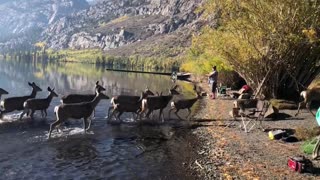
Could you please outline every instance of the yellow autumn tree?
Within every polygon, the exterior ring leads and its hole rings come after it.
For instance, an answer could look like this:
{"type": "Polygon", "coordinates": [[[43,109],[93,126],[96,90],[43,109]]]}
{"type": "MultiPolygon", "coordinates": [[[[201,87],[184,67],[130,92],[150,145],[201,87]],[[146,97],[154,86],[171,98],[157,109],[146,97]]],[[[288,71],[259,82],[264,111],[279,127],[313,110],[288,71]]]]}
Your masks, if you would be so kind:
{"type": "Polygon", "coordinates": [[[223,66],[232,68],[252,86],[257,90],[262,86],[261,92],[270,97],[279,97],[292,96],[302,89],[308,86],[311,82],[320,72],[320,43],[319,39],[320,33],[320,2],[316,0],[304,0],[300,1],[284,0],[248,0],[244,1],[240,0],[209,0],[203,8],[205,15],[214,19],[215,27],[209,26],[204,27],[199,36],[194,36],[191,49],[188,58],[189,60],[182,66],[188,68],[192,63],[193,69],[206,69],[204,64],[219,63],[223,66]]]}

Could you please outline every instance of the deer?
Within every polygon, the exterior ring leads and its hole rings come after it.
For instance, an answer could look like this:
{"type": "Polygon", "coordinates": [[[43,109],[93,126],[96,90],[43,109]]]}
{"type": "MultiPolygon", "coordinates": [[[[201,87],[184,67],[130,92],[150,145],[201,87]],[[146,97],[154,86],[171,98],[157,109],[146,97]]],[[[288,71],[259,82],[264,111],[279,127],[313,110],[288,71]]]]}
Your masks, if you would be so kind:
{"type": "MultiPolygon", "coordinates": [[[[100,85],[99,86],[99,81],[96,81],[95,86],[95,94],[71,94],[64,96],[61,98],[61,102],[65,104],[77,103],[84,102],[89,102],[93,100],[97,94],[98,91],[99,93],[106,90],[105,88],[100,85]]],[[[95,115],[95,111],[93,111],[93,118],[95,115]]]]}
{"type": "Polygon", "coordinates": [[[189,113],[187,116],[187,120],[191,114],[191,107],[201,98],[200,91],[199,93],[196,89],[196,85],[195,84],[193,89],[196,93],[198,95],[194,98],[190,99],[182,99],[171,102],[171,109],[169,111],[169,120],[172,111],[175,110],[175,115],[180,119],[178,120],[182,120],[182,119],[178,114],[179,111],[183,109],[187,109],[189,113]]]}
{"type": "Polygon", "coordinates": [[[149,117],[151,113],[155,110],[160,110],[159,115],[159,119],[161,119],[161,114],[162,116],[162,122],[164,122],[164,118],[163,111],[166,107],[173,97],[175,95],[179,95],[180,93],[175,89],[179,86],[176,85],[170,89],[169,90],[169,95],[153,96],[142,99],[142,109],[140,113],[140,116],[148,110],[147,114],[146,115],[147,119],[151,119],[149,117]]]}
{"type": "Polygon", "coordinates": [[[7,91],[1,88],[0,89],[0,101],[3,94],[4,95],[10,94],[7,92],[7,91]]]}
{"type": "Polygon", "coordinates": [[[48,139],[50,139],[51,135],[52,132],[55,127],[59,125],[59,126],[70,118],[77,119],[83,119],[84,132],[86,133],[86,131],[90,129],[91,123],[91,119],[90,122],[88,121],[95,108],[102,99],[108,99],[110,98],[106,95],[100,92],[96,91],[96,95],[94,99],[93,100],[89,102],[85,102],[69,104],[59,104],[61,105],[55,107],[55,112],[57,120],[50,125],[49,136],[48,134],[48,139]],[[87,126],[88,123],[88,128],[87,126]]]}
{"type": "Polygon", "coordinates": [[[136,95],[135,98],[133,101],[128,101],[128,99],[122,99],[121,101],[121,98],[128,97],[132,98],[132,96],[123,96],[116,101],[112,101],[112,106],[113,110],[111,114],[108,119],[109,122],[111,117],[116,115],[117,112],[118,114],[116,118],[121,121],[120,116],[125,112],[130,112],[137,115],[135,119],[134,117],[135,121],[138,117],[141,110],[142,104],[142,99],[143,99],[151,95],[154,95],[153,92],[152,92],[147,88],[145,91],[141,92],[141,95],[138,100],[136,95]],[[115,103],[116,102],[118,103],[115,103]]]}
{"type": "MultiPolygon", "coordinates": [[[[137,107],[139,104],[139,99],[141,103],[141,99],[151,95],[152,97],[154,94],[147,86],[146,88],[141,94],[141,96],[137,96],[123,95],[116,96],[111,99],[111,105],[108,110],[108,116],[109,120],[115,113],[111,113],[113,114],[111,117],[110,115],[110,111],[111,109],[115,110],[117,106],[117,108],[118,110],[114,112],[118,112],[120,109],[118,108],[121,108],[123,112],[133,112],[136,107],[138,109],[138,111],[140,107],[141,110],[141,106],[139,107],[137,107]],[[131,105],[136,106],[134,107],[129,107],[127,106],[131,105]]],[[[120,115],[121,116],[122,112],[120,115]]]]}
{"type": "Polygon", "coordinates": [[[0,111],[0,118],[2,118],[3,114],[16,110],[20,111],[24,109],[23,105],[25,101],[31,98],[35,98],[37,93],[38,92],[43,90],[34,83],[34,82],[32,83],[28,82],[28,85],[32,87],[32,92],[29,96],[13,97],[7,98],[2,101],[1,102],[1,106],[3,110],[0,111]]]}
{"type": "Polygon", "coordinates": [[[49,86],[47,89],[49,91],[49,95],[44,99],[29,99],[25,101],[23,105],[24,109],[23,113],[20,116],[20,121],[24,115],[24,114],[28,113],[29,114],[30,109],[31,111],[30,115],[31,119],[33,119],[33,115],[36,110],[40,110],[41,112],[42,117],[46,117],[47,115],[47,110],[53,98],[54,97],[58,97],[57,93],[54,91],[54,87],[52,90],[49,86]]]}
{"type": "Polygon", "coordinates": [[[304,98],[303,99],[303,101],[299,102],[297,113],[294,115],[297,116],[299,114],[301,106],[303,105],[301,104],[305,104],[306,106],[306,107],[313,116],[315,116],[315,115],[312,111],[310,107],[312,101],[319,100],[320,100],[320,87],[316,87],[314,88],[305,90],[300,93],[300,97],[304,98]]]}

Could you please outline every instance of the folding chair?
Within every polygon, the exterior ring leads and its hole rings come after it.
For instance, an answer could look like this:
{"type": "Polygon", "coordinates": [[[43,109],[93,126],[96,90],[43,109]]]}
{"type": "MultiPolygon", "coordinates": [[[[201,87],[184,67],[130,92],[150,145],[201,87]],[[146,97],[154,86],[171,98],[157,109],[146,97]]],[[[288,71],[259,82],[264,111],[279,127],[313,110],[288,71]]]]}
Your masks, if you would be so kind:
{"type": "Polygon", "coordinates": [[[268,101],[258,100],[256,106],[256,108],[252,109],[244,110],[246,109],[240,106],[240,114],[242,122],[242,126],[243,126],[245,132],[249,133],[258,122],[261,129],[262,128],[263,130],[262,123],[263,119],[264,121],[264,116],[268,109],[270,104],[268,101]]]}
{"type": "MultiPolygon", "coordinates": [[[[230,127],[232,124],[232,126],[239,122],[239,118],[241,118],[241,113],[244,113],[245,109],[248,108],[256,107],[257,101],[256,99],[238,99],[233,102],[234,108],[231,109],[233,110],[229,112],[229,115],[233,118],[230,123],[227,124],[226,127],[230,127]]],[[[243,123],[240,120],[240,124],[243,123]]],[[[240,125],[240,129],[242,126],[240,125]]]]}
{"type": "Polygon", "coordinates": [[[226,96],[227,94],[227,86],[221,86],[217,88],[218,92],[218,95],[221,96],[226,96]]]}

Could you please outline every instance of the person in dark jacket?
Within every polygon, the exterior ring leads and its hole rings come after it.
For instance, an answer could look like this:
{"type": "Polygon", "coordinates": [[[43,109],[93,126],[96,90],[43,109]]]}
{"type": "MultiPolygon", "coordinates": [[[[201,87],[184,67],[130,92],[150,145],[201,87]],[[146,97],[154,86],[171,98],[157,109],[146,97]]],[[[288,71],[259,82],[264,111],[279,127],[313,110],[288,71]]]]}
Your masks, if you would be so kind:
{"type": "Polygon", "coordinates": [[[217,82],[218,80],[218,72],[215,65],[214,67],[213,65],[212,70],[214,70],[210,73],[209,77],[209,81],[211,86],[211,90],[212,94],[209,96],[213,99],[217,98],[216,97],[217,82]]]}

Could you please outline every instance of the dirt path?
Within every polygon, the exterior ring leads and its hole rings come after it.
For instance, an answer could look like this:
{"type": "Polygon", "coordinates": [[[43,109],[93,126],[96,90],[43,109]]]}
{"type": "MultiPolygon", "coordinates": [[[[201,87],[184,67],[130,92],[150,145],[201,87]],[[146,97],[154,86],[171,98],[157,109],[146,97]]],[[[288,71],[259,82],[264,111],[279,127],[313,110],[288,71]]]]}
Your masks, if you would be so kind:
{"type": "MultiPolygon", "coordinates": [[[[225,127],[226,124],[230,123],[231,118],[229,112],[233,106],[232,104],[233,100],[229,100],[219,99],[213,100],[208,97],[204,97],[201,101],[199,111],[194,118],[194,122],[198,122],[202,126],[194,130],[194,134],[199,138],[201,145],[198,150],[199,158],[194,162],[193,167],[206,179],[296,179],[320,179],[320,171],[315,172],[315,174],[301,174],[291,171],[287,166],[288,157],[296,155],[303,154],[300,149],[302,142],[294,143],[285,143],[281,141],[269,140],[267,132],[255,129],[249,133],[240,130],[238,122],[234,127],[225,127]]],[[[287,118],[286,120],[268,121],[263,122],[264,127],[271,128],[288,128],[295,129],[299,127],[313,127],[317,126],[313,116],[305,111],[297,118],[287,118]]],[[[208,93],[210,89],[206,83],[198,84],[208,93]]],[[[320,167],[320,161],[312,161],[316,167],[320,167]]],[[[293,115],[295,111],[285,110],[287,114],[293,115]]],[[[308,155],[307,157],[311,159],[308,155]]]]}

